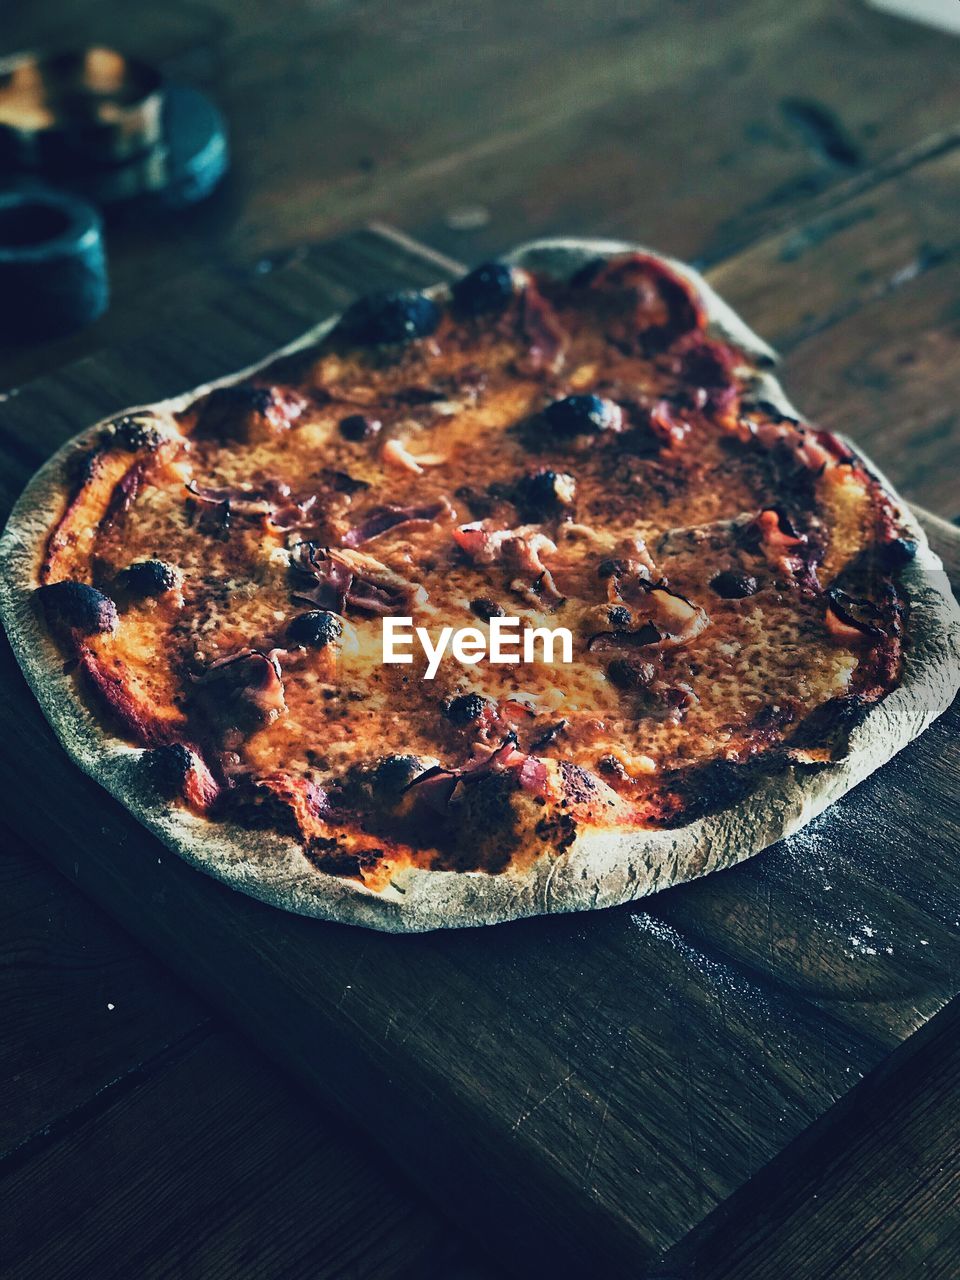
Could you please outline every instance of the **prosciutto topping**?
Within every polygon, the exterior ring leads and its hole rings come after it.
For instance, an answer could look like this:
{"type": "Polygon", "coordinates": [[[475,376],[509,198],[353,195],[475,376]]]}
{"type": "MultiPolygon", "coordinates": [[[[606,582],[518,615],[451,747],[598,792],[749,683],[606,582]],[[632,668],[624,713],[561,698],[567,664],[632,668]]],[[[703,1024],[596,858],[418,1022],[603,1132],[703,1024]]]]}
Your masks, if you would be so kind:
{"type": "Polygon", "coordinates": [[[632,302],[626,320],[612,320],[608,330],[609,337],[631,349],[638,345],[649,354],[664,350],[681,335],[706,327],[706,312],[692,285],[661,262],[646,255],[637,253],[603,262],[598,266],[588,267],[574,279],[574,284],[583,284],[590,288],[622,293],[632,302]]]}
{"type": "Polygon", "coordinates": [[[434,502],[421,505],[404,507],[388,505],[371,508],[357,525],[348,530],[341,540],[344,547],[355,548],[378,537],[387,532],[402,527],[428,527],[445,514],[452,514],[452,507],[444,497],[434,502]]]}
{"type": "Polygon", "coordinates": [[[293,600],[343,614],[348,605],[365,612],[381,615],[405,612],[428,599],[423,587],[404,578],[374,558],[350,548],[327,548],[312,542],[303,542],[294,547],[291,553],[291,570],[294,576],[293,600]]]}
{"type": "Polygon", "coordinates": [[[246,649],[217,660],[210,664],[198,679],[196,695],[207,717],[226,738],[246,734],[273,722],[286,710],[282,674],[279,658],[286,651],[274,648],[266,652],[254,649],[246,649]]]}
{"type": "Polygon", "coordinates": [[[511,583],[511,587],[528,595],[537,603],[547,603],[556,606],[564,601],[549,570],[542,562],[541,555],[557,552],[556,544],[535,525],[521,526],[515,529],[491,530],[481,521],[453,529],[453,539],[476,565],[503,563],[508,570],[525,575],[511,583]]]}
{"type": "Polygon", "coordinates": [[[520,789],[536,797],[545,798],[548,788],[548,771],[544,761],[520,751],[514,735],[510,734],[488,755],[459,769],[448,769],[439,765],[427,770],[407,785],[405,791],[417,805],[422,804],[442,815],[455,803],[464,787],[468,787],[493,774],[511,773],[520,789]]]}
{"type": "Polygon", "coordinates": [[[637,578],[634,585],[634,598],[637,602],[629,608],[633,625],[629,628],[595,634],[588,642],[588,649],[592,652],[657,645],[661,650],[685,645],[696,639],[709,625],[710,619],[705,610],[678,593],[671,591],[664,583],[651,584],[637,578]]]}

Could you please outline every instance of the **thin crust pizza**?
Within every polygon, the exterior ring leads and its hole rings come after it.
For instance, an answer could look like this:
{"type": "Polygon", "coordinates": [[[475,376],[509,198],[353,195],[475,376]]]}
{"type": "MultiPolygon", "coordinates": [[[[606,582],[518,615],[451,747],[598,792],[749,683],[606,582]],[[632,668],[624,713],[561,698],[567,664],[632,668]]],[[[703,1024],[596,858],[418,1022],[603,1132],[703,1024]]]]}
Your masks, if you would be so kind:
{"type": "Polygon", "coordinates": [[[770,373],[773,355],[689,268],[633,245],[566,241],[535,243],[434,290],[370,295],[257,368],[165,403],[128,411],[73,440],[36,475],[15,508],[0,546],[1,610],[15,651],[44,710],[72,757],[183,857],[235,887],[300,913],[405,932],[616,904],[741,860],[799,827],[900,749],[949,704],[958,686],[958,614],[939,562],[903,503],[851,443],[801,420],[770,373]]]}

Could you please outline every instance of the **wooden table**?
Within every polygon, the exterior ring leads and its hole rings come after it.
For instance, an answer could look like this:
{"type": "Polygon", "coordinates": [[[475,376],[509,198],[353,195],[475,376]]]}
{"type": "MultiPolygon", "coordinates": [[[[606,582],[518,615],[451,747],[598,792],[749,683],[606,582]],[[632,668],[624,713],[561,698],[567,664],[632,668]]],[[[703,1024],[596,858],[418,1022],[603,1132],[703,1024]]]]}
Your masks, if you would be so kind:
{"type": "MultiPolygon", "coordinates": [[[[165,61],[171,72],[209,86],[226,108],[234,131],[235,175],[209,205],[167,227],[117,225],[111,235],[115,306],[94,329],[50,347],[4,352],[0,374],[7,388],[107,345],[149,363],[151,331],[189,308],[222,306],[223,322],[256,275],[295,268],[306,244],[371,217],[387,218],[457,259],[474,260],[535,234],[567,231],[635,236],[709,265],[714,283],[785,355],[785,381],[804,409],[861,440],[910,498],[948,517],[956,516],[960,366],[956,216],[960,182],[960,43],[849,3],[777,3],[486,6],[350,4],[332,10],[259,4],[179,5],[140,12],[110,0],[82,10],[56,2],[16,16],[11,48],[56,27],[59,41],[105,39],[165,61]]],[[[438,1188],[439,1209],[411,1190],[382,1155],[302,1096],[35,854],[29,823],[18,817],[3,842],[2,1098],[0,1266],[19,1276],[494,1276],[511,1260],[482,1258],[483,1245],[448,1226],[442,1207],[457,1188],[438,1188]]],[[[669,1263],[673,1274],[700,1276],[954,1276],[960,1268],[960,1177],[956,1125],[959,1009],[949,1007],[853,1094],[842,1115],[811,1131],[669,1263]]],[[[0,483],[4,504],[33,458],[12,459],[0,483]]]]}

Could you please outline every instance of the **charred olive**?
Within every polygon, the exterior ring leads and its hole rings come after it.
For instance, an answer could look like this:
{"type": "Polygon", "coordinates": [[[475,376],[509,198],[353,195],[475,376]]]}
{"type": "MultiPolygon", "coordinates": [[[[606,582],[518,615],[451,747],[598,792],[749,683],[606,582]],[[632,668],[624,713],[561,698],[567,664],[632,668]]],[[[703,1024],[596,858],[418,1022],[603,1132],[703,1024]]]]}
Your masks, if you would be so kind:
{"type": "Polygon", "coordinates": [[[182,794],[189,774],[194,762],[193,753],[182,742],[163,745],[145,752],[142,761],[150,781],[159,794],[167,798],[174,798],[182,794]]]}
{"type": "Polygon", "coordinates": [[[340,434],[346,440],[353,443],[357,443],[371,439],[377,435],[382,428],[382,424],[380,420],[361,414],[351,414],[341,419],[339,424],[340,434]]]}
{"type": "Polygon", "coordinates": [[[535,519],[558,514],[573,504],[576,493],[576,481],[572,475],[545,469],[523,476],[516,485],[516,500],[520,509],[526,516],[535,519]]]}
{"type": "Polygon", "coordinates": [[[113,435],[116,442],[126,449],[133,452],[145,448],[156,448],[163,438],[160,430],[147,417],[125,416],[113,423],[113,435]]]}
{"type": "Polygon", "coordinates": [[[417,777],[423,772],[423,764],[417,756],[412,755],[394,754],[382,758],[375,767],[372,779],[374,788],[377,793],[388,796],[396,796],[401,792],[417,777]]]}
{"type": "Polygon", "coordinates": [[[464,315],[479,315],[503,311],[515,294],[517,287],[516,275],[512,268],[500,262],[489,262],[480,265],[456,283],[452,290],[455,309],[464,315]]]}
{"type": "Polygon", "coordinates": [[[445,705],[445,714],[452,723],[459,726],[465,726],[479,719],[489,704],[480,694],[475,692],[455,697],[445,705]]]}
{"type": "Polygon", "coordinates": [[[726,569],[714,576],[710,583],[712,590],[722,598],[731,599],[739,599],[751,596],[758,590],[758,584],[757,579],[750,575],[737,573],[726,569]]]}
{"type": "Polygon", "coordinates": [[[901,568],[915,559],[918,548],[917,542],[911,538],[899,537],[884,544],[882,551],[882,558],[885,567],[892,569],[901,568]]]}
{"type": "Polygon", "coordinates": [[[85,634],[97,634],[113,632],[118,624],[118,616],[115,602],[103,593],[85,583],[65,580],[38,588],[44,608],[54,619],[85,634]]]}
{"type": "Polygon", "coordinates": [[[133,595],[148,597],[158,596],[179,586],[182,580],[179,570],[173,565],[158,559],[149,559],[132,563],[119,576],[119,584],[133,595]]]}
{"type": "Polygon", "coordinates": [[[621,422],[622,416],[619,407],[611,401],[592,394],[567,396],[552,402],[543,412],[542,418],[552,433],[559,437],[568,438],[584,434],[595,434],[617,429],[621,422]]]}
{"type": "Polygon", "coordinates": [[[342,622],[337,614],[324,610],[312,610],[296,616],[288,625],[286,634],[289,642],[295,645],[312,648],[323,648],[339,639],[342,633],[342,622]]]}
{"type": "Polygon", "coordinates": [[[630,626],[632,621],[630,611],[626,606],[620,605],[614,605],[608,611],[608,618],[611,625],[618,628],[625,628],[630,626]]]}
{"type": "Polygon", "coordinates": [[[399,343],[433,334],[439,323],[440,311],[435,302],[416,290],[371,294],[361,298],[351,305],[341,318],[337,326],[338,333],[350,341],[362,344],[399,343]]]}
{"type": "Polygon", "coordinates": [[[503,617],[505,612],[502,606],[490,598],[486,597],[479,597],[471,600],[470,607],[474,614],[483,620],[488,621],[494,617],[503,617]]]}

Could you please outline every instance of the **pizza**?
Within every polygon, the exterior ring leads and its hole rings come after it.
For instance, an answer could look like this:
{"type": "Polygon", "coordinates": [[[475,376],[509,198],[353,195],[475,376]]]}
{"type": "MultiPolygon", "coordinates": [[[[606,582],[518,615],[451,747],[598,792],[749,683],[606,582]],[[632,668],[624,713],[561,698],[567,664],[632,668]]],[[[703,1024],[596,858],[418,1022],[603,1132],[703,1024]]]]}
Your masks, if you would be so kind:
{"type": "Polygon", "coordinates": [[[542,241],[431,290],[370,294],[263,365],[173,401],[126,412],[72,440],[27,487],[0,545],[3,615],[19,660],[68,752],[176,851],[229,884],[298,912],[402,932],[616,904],[739,861],[799,827],[903,746],[947,706],[957,688],[958,615],[938,561],[904,504],[851,443],[800,419],[770,372],[774,356],[689,268],[633,245],[542,241]]]}

